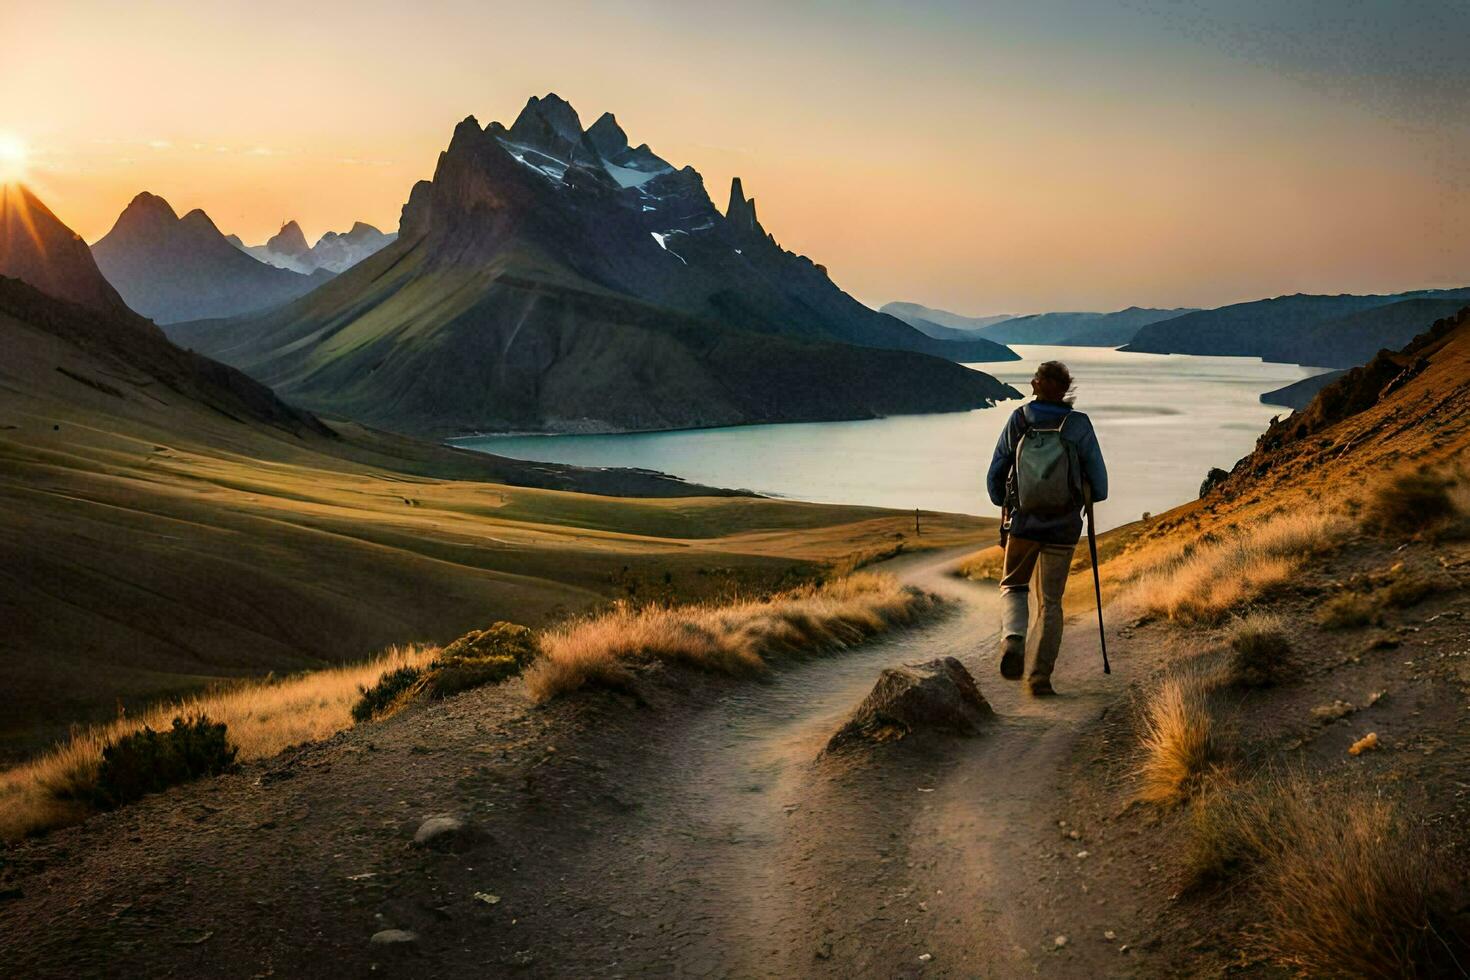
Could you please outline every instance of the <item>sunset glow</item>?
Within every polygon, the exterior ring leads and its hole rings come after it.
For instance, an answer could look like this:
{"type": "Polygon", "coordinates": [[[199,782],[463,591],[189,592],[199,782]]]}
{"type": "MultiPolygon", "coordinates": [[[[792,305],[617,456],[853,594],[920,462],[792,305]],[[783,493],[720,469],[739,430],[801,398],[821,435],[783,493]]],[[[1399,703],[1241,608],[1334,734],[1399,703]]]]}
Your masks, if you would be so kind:
{"type": "Polygon", "coordinates": [[[1450,99],[1466,69],[1449,24],[1431,31],[1387,4],[1355,33],[1350,18],[1312,19],[1273,4],[1181,5],[1178,18],[1140,13],[1154,5],[1073,0],[897,4],[835,19],[827,6],[754,2],[734,16],[720,6],[635,0],[593,5],[554,0],[536,6],[446,1],[429,24],[413,5],[327,3],[258,3],[247,18],[226,4],[17,4],[6,27],[28,40],[24,52],[0,61],[0,91],[30,94],[0,111],[0,129],[23,132],[47,151],[30,159],[31,179],[45,178],[48,202],[89,242],[103,235],[140,190],[165,196],[180,213],[203,207],[224,231],[258,244],[296,218],[310,240],[361,219],[391,232],[414,181],[430,176],[455,124],[468,115],[509,124],[530,96],[558,92],[589,122],[605,111],[674,165],[696,167],[719,206],[738,174],[777,240],[829,267],[835,280],[870,304],[912,299],[970,314],[1208,304],[1294,292],[1369,292],[1459,284],[1469,271],[1470,100],[1450,99]]]}
{"type": "Polygon", "coordinates": [[[28,148],[23,140],[11,134],[0,132],[0,183],[10,182],[23,180],[27,175],[27,165],[29,157],[28,148]]]}

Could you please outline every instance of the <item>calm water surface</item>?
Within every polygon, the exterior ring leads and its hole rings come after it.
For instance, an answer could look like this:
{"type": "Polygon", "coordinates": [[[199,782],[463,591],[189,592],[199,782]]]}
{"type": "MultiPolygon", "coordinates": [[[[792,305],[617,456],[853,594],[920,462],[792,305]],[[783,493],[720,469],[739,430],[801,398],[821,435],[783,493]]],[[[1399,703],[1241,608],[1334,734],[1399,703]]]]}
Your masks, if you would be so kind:
{"type": "MultiPolygon", "coordinates": [[[[605,467],[628,466],[659,470],[707,485],[736,487],[805,500],[995,515],[982,481],[998,434],[1018,401],[992,409],[847,422],[783,424],[672,432],[593,436],[488,436],[458,441],[464,447],[523,459],[605,467]]],[[[1247,358],[1120,353],[1111,349],[1014,345],[1022,361],[975,366],[1029,393],[1026,383],[1039,361],[1057,359],[1068,363],[1077,382],[1077,408],[1091,415],[1111,474],[1112,496],[1098,508],[1099,527],[1112,527],[1192,499],[1210,466],[1227,468],[1249,451],[1271,417],[1287,410],[1261,404],[1258,395],[1319,371],[1247,358]]]]}

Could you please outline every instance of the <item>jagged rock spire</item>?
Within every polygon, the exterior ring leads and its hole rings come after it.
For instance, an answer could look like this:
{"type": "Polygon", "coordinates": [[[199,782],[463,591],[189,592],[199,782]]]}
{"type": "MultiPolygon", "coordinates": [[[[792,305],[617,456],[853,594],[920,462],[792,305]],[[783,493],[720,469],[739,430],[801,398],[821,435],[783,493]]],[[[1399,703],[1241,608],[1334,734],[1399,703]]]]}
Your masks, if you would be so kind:
{"type": "Polygon", "coordinates": [[[756,203],[754,199],[747,199],[744,194],[741,180],[738,176],[733,178],[729,202],[726,213],[726,218],[739,229],[749,231],[761,231],[756,212],[756,203]]]}

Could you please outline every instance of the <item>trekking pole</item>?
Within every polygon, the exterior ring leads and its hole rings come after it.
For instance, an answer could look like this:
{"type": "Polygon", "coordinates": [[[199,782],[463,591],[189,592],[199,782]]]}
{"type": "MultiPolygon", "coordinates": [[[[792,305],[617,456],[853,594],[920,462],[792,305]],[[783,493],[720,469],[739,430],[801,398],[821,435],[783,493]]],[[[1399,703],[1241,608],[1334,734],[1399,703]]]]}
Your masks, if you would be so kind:
{"type": "Polygon", "coordinates": [[[1104,673],[1111,674],[1106,647],[1105,631],[1104,627],[1095,528],[1095,522],[1090,487],[1084,493],[1085,506],[1088,522],[1088,538],[1095,589],[1097,600],[1099,631],[1104,673]]]}

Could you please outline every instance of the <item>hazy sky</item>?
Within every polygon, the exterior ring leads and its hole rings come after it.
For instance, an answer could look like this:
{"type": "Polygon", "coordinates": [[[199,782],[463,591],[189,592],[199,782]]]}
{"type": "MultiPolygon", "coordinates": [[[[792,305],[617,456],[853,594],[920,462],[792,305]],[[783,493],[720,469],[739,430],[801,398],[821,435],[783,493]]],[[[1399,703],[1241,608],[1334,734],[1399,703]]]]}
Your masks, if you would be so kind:
{"type": "Polygon", "coordinates": [[[256,243],[294,216],[311,239],[360,218],[391,230],[413,180],[429,176],[455,122],[469,114],[510,123],[529,95],[555,91],[575,104],[586,124],[611,109],[631,135],[677,165],[694,164],[721,208],[737,173],[779,242],[826,265],[837,282],[865,301],[912,300],[971,314],[1152,305],[1205,305],[1298,291],[1380,291],[1470,282],[1470,202],[1470,5],[1456,2],[1101,0],[981,2],[473,2],[469,0],[131,3],[0,0],[0,29],[10,42],[0,65],[0,136],[20,137],[31,149],[29,179],[45,201],[89,241],[101,236],[137,191],[161,193],[181,212],[202,206],[224,230],[256,243]]]}

